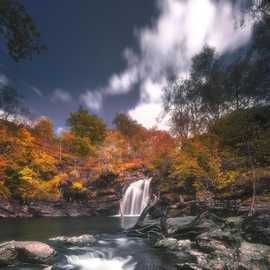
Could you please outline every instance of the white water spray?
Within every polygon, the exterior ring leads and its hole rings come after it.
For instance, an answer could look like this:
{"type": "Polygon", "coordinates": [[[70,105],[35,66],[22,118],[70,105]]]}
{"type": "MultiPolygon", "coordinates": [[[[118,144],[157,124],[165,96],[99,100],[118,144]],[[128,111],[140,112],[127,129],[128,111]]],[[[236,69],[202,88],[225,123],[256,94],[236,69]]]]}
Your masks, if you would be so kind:
{"type": "Polygon", "coordinates": [[[130,257],[126,258],[116,257],[109,257],[104,254],[101,252],[98,254],[92,254],[90,253],[85,255],[77,256],[75,255],[67,256],[67,259],[69,266],[75,266],[79,268],[77,269],[88,270],[134,270],[136,263],[132,262],[132,258],[130,257]]]}
{"type": "Polygon", "coordinates": [[[127,216],[139,216],[147,205],[149,201],[150,197],[150,188],[151,178],[146,178],[137,181],[133,183],[131,183],[125,192],[124,196],[120,204],[120,215],[127,216]]]}

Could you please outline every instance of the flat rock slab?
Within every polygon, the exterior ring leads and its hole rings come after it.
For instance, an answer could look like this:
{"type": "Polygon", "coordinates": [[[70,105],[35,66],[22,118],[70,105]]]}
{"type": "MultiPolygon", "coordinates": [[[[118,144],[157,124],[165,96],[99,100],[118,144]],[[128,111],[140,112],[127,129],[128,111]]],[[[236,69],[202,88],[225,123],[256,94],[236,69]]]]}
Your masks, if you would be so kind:
{"type": "Polygon", "coordinates": [[[54,237],[56,238],[51,238],[48,240],[60,243],[67,245],[81,245],[94,244],[96,241],[95,237],[93,235],[85,234],[83,235],[70,237],[64,236],[54,237]]]}
{"type": "Polygon", "coordinates": [[[0,244],[0,265],[10,265],[21,262],[24,263],[45,264],[49,264],[56,253],[56,251],[50,246],[44,243],[35,241],[11,241],[0,244]]]}

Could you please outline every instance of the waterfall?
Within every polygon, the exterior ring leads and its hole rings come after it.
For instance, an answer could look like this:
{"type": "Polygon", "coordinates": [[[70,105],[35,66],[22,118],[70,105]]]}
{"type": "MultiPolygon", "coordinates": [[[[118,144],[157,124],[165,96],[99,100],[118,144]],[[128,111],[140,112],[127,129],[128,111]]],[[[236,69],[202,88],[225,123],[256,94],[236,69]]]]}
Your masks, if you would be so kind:
{"type": "Polygon", "coordinates": [[[150,198],[150,186],[151,178],[144,178],[146,179],[141,179],[137,181],[130,184],[126,190],[123,198],[120,204],[120,215],[127,216],[139,216],[148,203],[150,198]]]}

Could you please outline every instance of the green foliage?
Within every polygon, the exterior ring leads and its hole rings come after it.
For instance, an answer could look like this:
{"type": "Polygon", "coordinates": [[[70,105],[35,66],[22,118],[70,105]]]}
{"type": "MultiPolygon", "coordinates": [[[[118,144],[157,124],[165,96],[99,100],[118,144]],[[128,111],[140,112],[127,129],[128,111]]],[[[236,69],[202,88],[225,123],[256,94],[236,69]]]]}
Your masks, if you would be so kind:
{"type": "Polygon", "coordinates": [[[81,107],[77,112],[72,112],[69,117],[67,121],[67,123],[70,127],[72,132],[77,136],[83,138],[88,138],[92,144],[98,144],[100,143],[104,140],[106,131],[106,127],[102,119],[99,118],[95,115],[89,114],[87,110],[86,110],[81,107]]]}
{"type": "Polygon", "coordinates": [[[144,128],[134,120],[132,119],[127,115],[123,113],[118,113],[115,117],[113,121],[113,123],[118,131],[123,135],[127,137],[131,137],[139,133],[144,128]]]}
{"type": "Polygon", "coordinates": [[[82,158],[87,156],[94,151],[94,147],[90,142],[88,138],[75,136],[73,135],[75,134],[67,133],[64,136],[63,141],[63,145],[74,155],[78,157],[82,158]]]}
{"type": "Polygon", "coordinates": [[[0,0],[0,37],[5,40],[8,50],[9,54],[15,61],[19,61],[26,58],[31,58],[34,53],[39,53],[47,47],[43,44],[40,39],[40,34],[37,29],[32,19],[25,9],[21,1],[15,0],[0,0]]]}
{"type": "Polygon", "coordinates": [[[251,109],[241,110],[228,114],[221,119],[217,121],[211,126],[210,131],[216,134],[219,138],[223,146],[231,148],[235,152],[239,155],[247,158],[248,159],[250,155],[253,158],[257,165],[265,165],[270,164],[270,141],[269,137],[270,133],[270,107],[269,106],[265,107],[256,107],[251,109]]]}
{"type": "Polygon", "coordinates": [[[12,115],[13,117],[17,115],[18,114],[24,114],[26,110],[25,106],[24,106],[22,97],[21,97],[15,89],[8,85],[2,85],[0,89],[0,110],[2,110],[4,114],[1,118],[7,118],[12,115]]]}
{"type": "Polygon", "coordinates": [[[247,54],[233,62],[229,63],[224,61],[224,56],[218,56],[212,48],[206,47],[198,54],[193,57],[190,72],[190,77],[187,79],[179,79],[174,82],[167,88],[164,100],[165,108],[170,113],[174,132],[184,138],[194,135],[204,133],[210,123],[235,110],[245,109],[255,106],[267,105],[270,101],[270,93],[269,89],[270,57],[269,43],[270,31],[270,17],[265,17],[255,24],[254,36],[254,40],[249,49],[247,54]]]}

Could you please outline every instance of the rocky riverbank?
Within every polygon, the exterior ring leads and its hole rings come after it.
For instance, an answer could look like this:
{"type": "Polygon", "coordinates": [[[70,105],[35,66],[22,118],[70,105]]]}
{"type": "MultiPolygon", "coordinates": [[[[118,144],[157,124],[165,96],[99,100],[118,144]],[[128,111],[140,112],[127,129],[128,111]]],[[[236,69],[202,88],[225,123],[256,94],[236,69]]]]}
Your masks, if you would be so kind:
{"type": "Polygon", "coordinates": [[[29,203],[23,205],[16,201],[0,201],[0,218],[19,218],[42,217],[63,217],[68,216],[72,217],[85,216],[101,216],[114,215],[118,213],[119,209],[119,199],[115,198],[110,198],[102,198],[99,200],[94,201],[74,202],[60,201],[56,202],[46,201],[38,201],[29,203]]]}
{"type": "Polygon", "coordinates": [[[148,238],[155,248],[164,249],[170,252],[176,256],[178,262],[177,269],[216,270],[263,270],[270,269],[270,212],[260,213],[252,217],[244,216],[219,217],[209,209],[196,216],[168,218],[166,222],[166,231],[162,228],[162,224],[159,219],[154,219],[146,220],[128,231],[128,235],[133,236],[148,238]]]}

